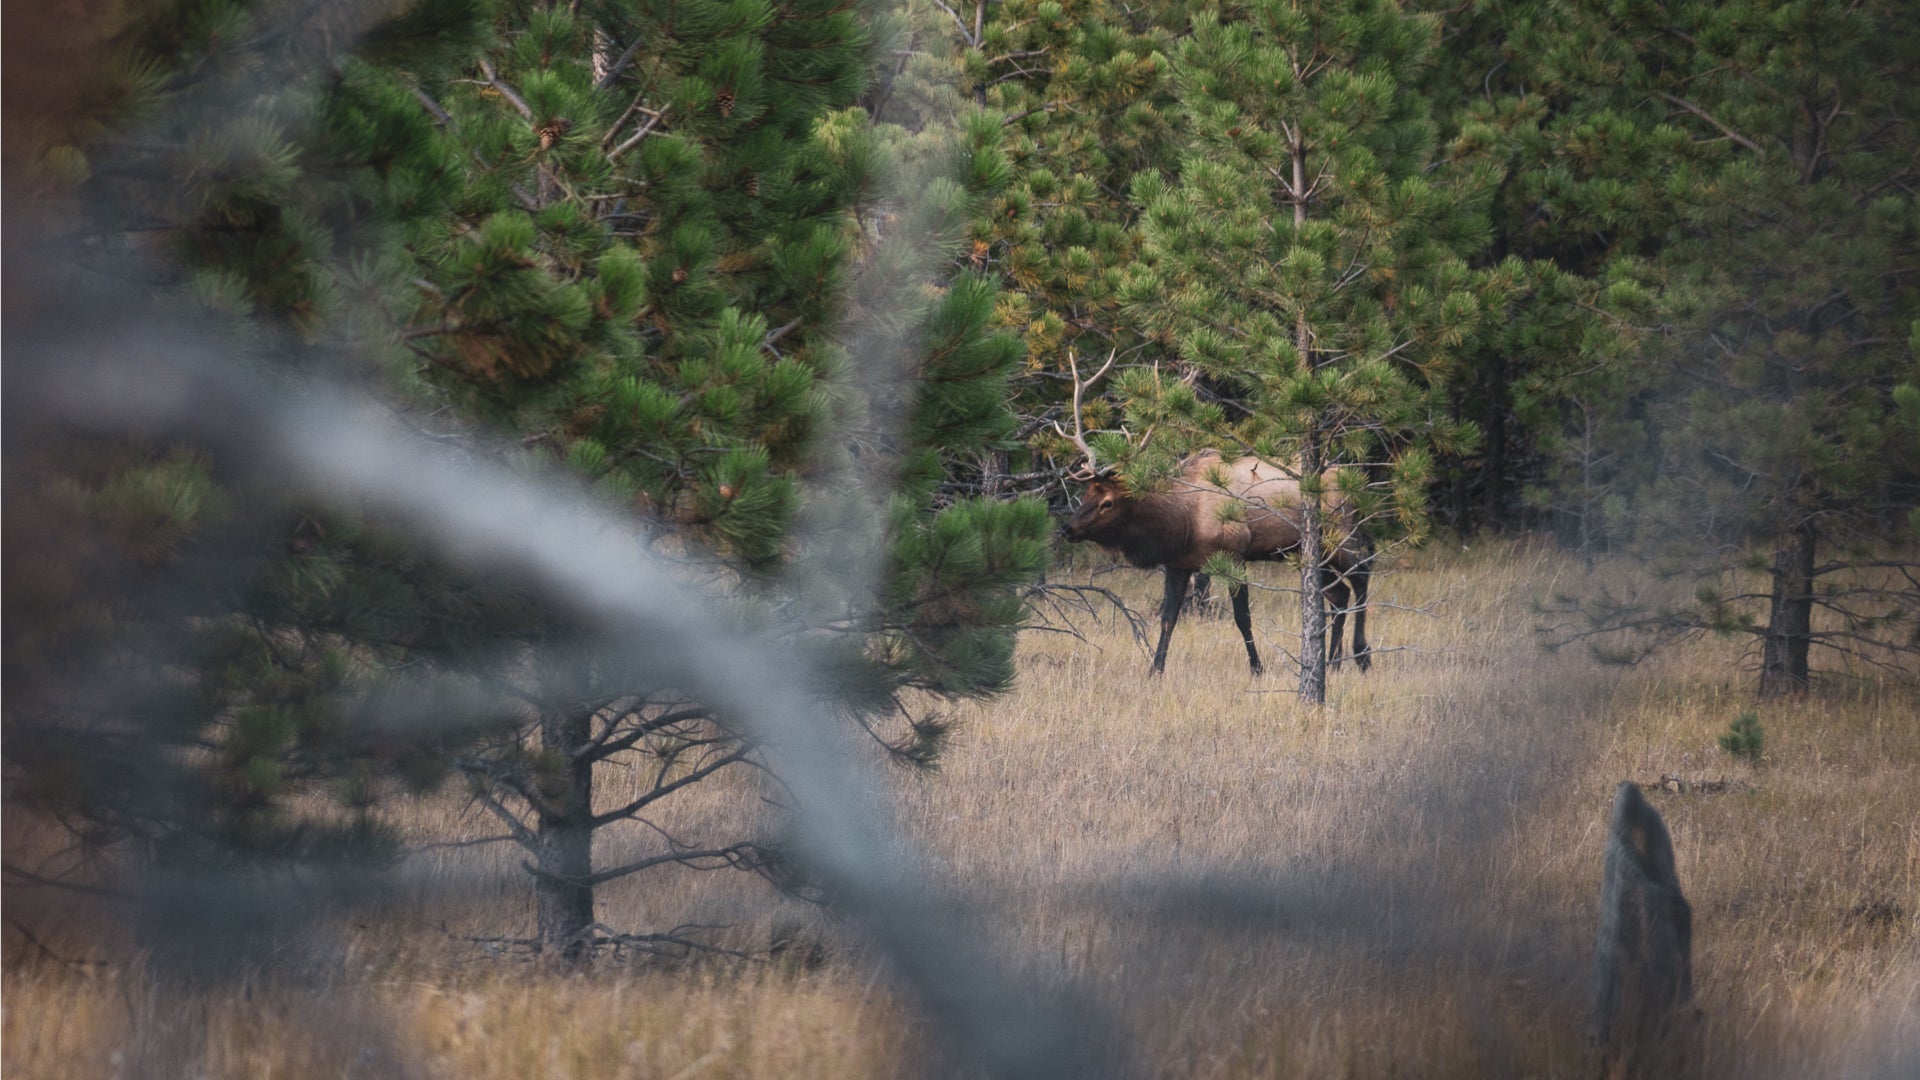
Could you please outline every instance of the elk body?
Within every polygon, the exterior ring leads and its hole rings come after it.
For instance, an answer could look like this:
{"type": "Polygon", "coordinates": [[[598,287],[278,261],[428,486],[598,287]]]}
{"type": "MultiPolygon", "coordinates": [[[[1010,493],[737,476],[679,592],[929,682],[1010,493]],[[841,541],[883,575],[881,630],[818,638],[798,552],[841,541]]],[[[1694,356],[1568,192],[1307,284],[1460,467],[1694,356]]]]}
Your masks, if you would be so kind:
{"type": "MultiPolygon", "coordinates": [[[[1088,484],[1079,507],[1062,529],[1067,540],[1093,542],[1140,568],[1162,568],[1165,576],[1160,635],[1150,674],[1162,673],[1170,639],[1193,574],[1217,551],[1245,561],[1280,561],[1300,546],[1303,511],[1299,482],[1275,466],[1250,455],[1228,463],[1217,451],[1206,451],[1184,460],[1168,491],[1138,495],[1128,493],[1116,479],[1096,478],[1088,484]]],[[[1347,612],[1354,612],[1352,656],[1362,672],[1370,666],[1365,628],[1370,542],[1352,526],[1348,509],[1336,500],[1328,510],[1340,539],[1329,538],[1322,579],[1333,610],[1329,664],[1339,664],[1347,612]]],[[[1252,633],[1248,588],[1244,582],[1231,588],[1233,614],[1255,675],[1263,671],[1252,633]]]]}

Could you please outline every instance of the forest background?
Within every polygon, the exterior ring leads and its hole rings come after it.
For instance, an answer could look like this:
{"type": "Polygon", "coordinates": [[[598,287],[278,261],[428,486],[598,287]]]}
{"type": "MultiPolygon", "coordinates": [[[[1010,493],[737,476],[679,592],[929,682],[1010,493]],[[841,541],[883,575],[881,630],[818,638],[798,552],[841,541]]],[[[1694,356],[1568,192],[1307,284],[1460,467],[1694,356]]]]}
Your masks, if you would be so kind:
{"type": "MultiPolygon", "coordinates": [[[[108,896],[130,947],[163,978],[236,979],[340,911],[378,903],[382,875],[431,844],[508,844],[530,908],[487,945],[566,963],[749,950],[724,930],[607,922],[608,890],[685,869],[739,869],[861,919],[940,1011],[994,1027],[993,972],[953,981],[919,925],[933,899],[888,876],[885,835],[822,819],[848,761],[941,762],[957,710],[1017,687],[1019,633],[1128,609],[1130,592],[1066,575],[1048,540],[1084,442],[1137,491],[1163,487],[1179,459],[1208,446],[1290,462],[1322,505],[1342,498],[1389,565],[1420,569],[1434,539],[1535,535],[1587,570],[1533,597],[1539,640],[1626,662],[1723,638],[1745,646],[1753,699],[1794,701],[1902,683],[1920,660],[1920,297],[1919,15],[1901,2],[1151,4],[722,2],[100,3],[7,16],[6,749],[10,962],[46,934],[47,897],[108,896]],[[722,817],[687,833],[662,824],[678,799],[802,808],[798,826],[722,817]],[[418,798],[463,800],[474,816],[446,836],[416,834],[418,798]]],[[[1294,636],[1304,688],[1317,650],[1294,636]]]]}

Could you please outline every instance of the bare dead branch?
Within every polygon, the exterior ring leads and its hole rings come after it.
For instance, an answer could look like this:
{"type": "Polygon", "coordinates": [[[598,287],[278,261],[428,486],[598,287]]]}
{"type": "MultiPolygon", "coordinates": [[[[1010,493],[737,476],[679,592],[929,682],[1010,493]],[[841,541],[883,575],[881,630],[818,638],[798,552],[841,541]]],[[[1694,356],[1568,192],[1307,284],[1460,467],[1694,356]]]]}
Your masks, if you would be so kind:
{"type": "Polygon", "coordinates": [[[635,39],[611,65],[595,84],[596,89],[604,90],[612,86],[613,84],[632,62],[646,39],[642,36],[635,39]]]}
{"type": "Polygon", "coordinates": [[[433,115],[438,125],[442,127],[448,127],[453,126],[453,119],[434,99],[423,90],[416,86],[412,90],[413,95],[419,103],[433,115]]]}
{"type": "Polygon", "coordinates": [[[597,872],[585,878],[574,879],[574,883],[592,887],[661,865],[676,863],[698,870],[731,869],[757,869],[759,861],[765,858],[764,850],[752,842],[743,842],[719,848],[687,849],[675,850],[597,872]]]}
{"type": "Polygon", "coordinates": [[[82,960],[68,957],[45,944],[19,920],[8,914],[4,921],[28,943],[44,955],[62,965],[82,970],[114,967],[114,962],[99,960],[82,960]]]}
{"type": "Polygon", "coordinates": [[[1755,142],[1729,127],[1697,105],[1665,91],[1658,91],[1657,95],[1668,102],[1689,112],[1711,124],[1729,139],[1757,154],[1764,154],[1763,149],[1755,142]]]}
{"type": "Polygon", "coordinates": [[[1022,596],[1031,610],[1039,613],[1042,605],[1060,620],[1056,622],[1049,618],[1028,628],[1068,634],[1082,641],[1087,640],[1068,615],[1077,612],[1097,619],[1103,607],[1110,607],[1125,620],[1133,637],[1143,645],[1147,642],[1148,620],[1129,607],[1117,593],[1100,586],[1057,583],[1042,583],[1025,589],[1022,596]]]}
{"type": "Polygon", "coordinates": [[[647,120],[636,130],[633,135],[608,152],[608,161],[615,161],[624,153],[650,134],[663,121],[665,113],[642,108],[638,110],[647,114],[647,120]]]}
{"type": "Polygon", "coordinates": [[[506,100],[526,119],[531,122],[534,118],[533,112],[526,102],[511,86],[500,80],[496,71],[490,61],[483,57],[479,60],[481,69],[486,78],[484,84],[495,90],[506,100]]]}
{"type": "Polygon", "coordinates": [[[517,842],[519,838],[511,834],[499,834],[492,836],[465,840],[433,842],[412,847],[406,850],[416,853],[437,850],[477,847],[505,841],[513,841],[517,842]]]}
{"type": "Polygon", "coordinates": [[[710,718],[710,712],[703,707],[691,707],[665,714],[624,730],[616,737],[600,739],[581,748],[573,755],[576,761],[589,759],[598,762],[619,754],[648,737],[685,723],[710,718]]]}
{"type": "Polygon", "coordinates": [[[594,828],[625,818],[652,804],[729,766],[746,759],[755,747],[751,744],[747,744],[715,760],[707,762],[673,781],[656,784],[652,789],[622,806],[588,818],[588,826],[594,828]]]}

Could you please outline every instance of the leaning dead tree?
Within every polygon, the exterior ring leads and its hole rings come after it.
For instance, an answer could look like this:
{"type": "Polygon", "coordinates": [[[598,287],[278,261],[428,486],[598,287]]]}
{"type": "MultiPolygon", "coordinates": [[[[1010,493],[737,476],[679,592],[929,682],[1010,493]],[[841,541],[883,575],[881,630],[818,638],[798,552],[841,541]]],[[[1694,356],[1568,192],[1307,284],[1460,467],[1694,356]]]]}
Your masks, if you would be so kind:
{"type": "Polygon", "coordinates": [[[1662,818],[1645,799],[1637,785],[1628,780],[1619,785],[1613,805],[1605,863],[1594,975],[1594,1013],[1590,1032],[1607,1076],[1636,1075],[1654,1064],[1651,1057],[1670,1045],[1683,1011],[1691,1000],[1691,910],[1678,881],[1671,838],[1662,818]]]}

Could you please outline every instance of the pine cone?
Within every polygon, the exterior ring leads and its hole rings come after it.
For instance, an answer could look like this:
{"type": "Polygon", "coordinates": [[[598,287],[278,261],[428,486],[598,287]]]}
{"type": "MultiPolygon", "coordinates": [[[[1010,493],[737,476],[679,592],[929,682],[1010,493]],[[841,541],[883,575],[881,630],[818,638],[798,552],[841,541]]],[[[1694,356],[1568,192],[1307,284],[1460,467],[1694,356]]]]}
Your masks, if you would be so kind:
{"type": "Polygon", "coordinates": [[[734,91],[730,89],[723,89],[716,95],[716,103],[721,117],[729,117],[734,109],[736,99],[734,91]]]}
{"type": "Polygon", "coordinates": [[[538,129],[539,151],[544,152],[549,151],[572,126],[572,122],[564,118],[554,118],[538,129]]]}
{"type": "Polygon", "coordinates": [[[750,175],[745,182],[745,189],[747,194],[751,197],[759,197],[761,190],[761,183],[758,175],[750,175]]]}

